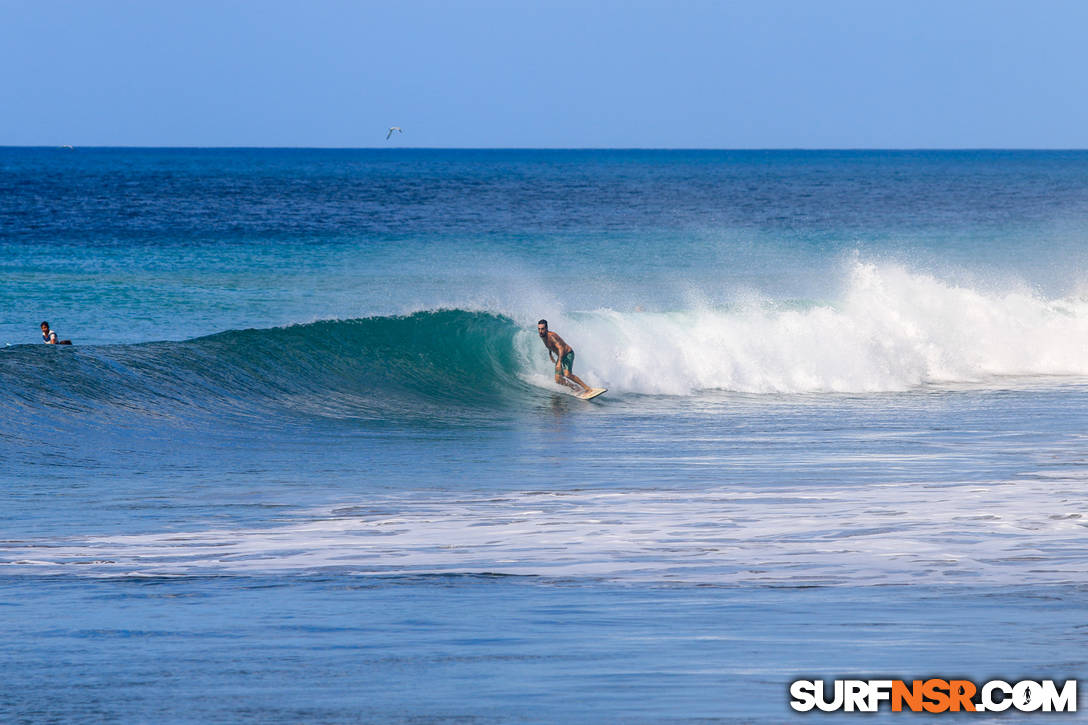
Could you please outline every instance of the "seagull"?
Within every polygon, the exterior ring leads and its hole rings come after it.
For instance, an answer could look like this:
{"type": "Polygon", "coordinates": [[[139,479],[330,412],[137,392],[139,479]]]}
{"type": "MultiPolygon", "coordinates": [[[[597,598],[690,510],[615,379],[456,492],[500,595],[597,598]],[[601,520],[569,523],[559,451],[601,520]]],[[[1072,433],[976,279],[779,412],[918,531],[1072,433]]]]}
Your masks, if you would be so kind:
{"type": "Polygon", "coordinates": [[[394,132],[403,133],[403,129],[399,127],[395,126],[389,127],[386,139],[387,141],[391,137],[394,132]]]}

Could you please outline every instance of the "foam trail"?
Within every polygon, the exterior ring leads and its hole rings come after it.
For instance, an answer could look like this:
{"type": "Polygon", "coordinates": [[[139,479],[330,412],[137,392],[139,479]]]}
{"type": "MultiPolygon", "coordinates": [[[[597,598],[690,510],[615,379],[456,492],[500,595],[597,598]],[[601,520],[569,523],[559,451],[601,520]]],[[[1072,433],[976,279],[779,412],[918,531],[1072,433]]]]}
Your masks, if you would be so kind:
{"type": "Polygon", "coordinates": [[[529,491],[494,497],[443,495],[370,498],[355,505],[300,513],[298,523],[252,529],[218,529],[84,538],[0,542],[0,573],[73,574],[98,577],[311,572],[329,568],[358,574],[487,573],[663,582],[691,582],[777,586],[905,584],[932,581],[1014,586],[1036,583],[1088,583],[1088,556],[1082,544],[1085,531],[1083,471],[1064,471],[1057,477],[1028,477],[1012,482],[919,485],[915,483],[744,491],[733,490],[529,491]]]}
{"type": "MultiPolygon", "coordinates": [[[[569,315],[554,325],[578,351],[579,370],[587,380],[620,391],[654,394],[688,395],[705,389],[756,393],[861,392],[902,391],[930,384],[988,381],[996,376],[1088,376],[1088,301],[1080,298],[1046,299],[1026,291],[988,292],[959,286],[894,266],[854,263],[849,273],[844,296],[835,303],[800,306],[759,304],[724,310],[702,309],[665,313],[625,313],[609,310],[569,315]]],[[[545,383],[547,371],[536,361],[533,382],[545,383]]]]}

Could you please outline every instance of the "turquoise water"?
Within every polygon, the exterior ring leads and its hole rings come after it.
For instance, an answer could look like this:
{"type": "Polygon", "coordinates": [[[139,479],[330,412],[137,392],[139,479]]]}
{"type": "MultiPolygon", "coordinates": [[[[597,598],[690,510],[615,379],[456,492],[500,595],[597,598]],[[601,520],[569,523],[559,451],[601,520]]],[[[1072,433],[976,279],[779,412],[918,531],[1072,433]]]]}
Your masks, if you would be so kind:
{"type": "Polygon", "coordinates": [[[32,721],[670,721],[777,722],[790,719],[787,686],[792,679],[861,676],[1065,679],[1085,672],[1085,413],[1088,394],[1088,305],[1083,280],[1088,219],[1088,152],[307,151],[303,150],[0,149],[0,522],[0,610],[5,719],[32,721]],[[533,326],[543,316],[577,350],[576,374],[610,392],[588,404],[557,389],[533,326]],[[40,319],[76,344],[54,348],[40,344],[40,319]]]}

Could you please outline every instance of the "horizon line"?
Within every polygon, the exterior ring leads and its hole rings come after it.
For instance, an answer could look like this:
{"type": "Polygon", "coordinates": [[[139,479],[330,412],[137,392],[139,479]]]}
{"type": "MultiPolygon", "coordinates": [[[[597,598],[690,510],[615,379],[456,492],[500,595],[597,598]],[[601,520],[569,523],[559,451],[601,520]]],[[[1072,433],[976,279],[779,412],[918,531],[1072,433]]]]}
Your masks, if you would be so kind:
{"type": "Polygon", "coordinates": [[[960,151],[1088,151],[1088,147],[1022,147],[1018,146],[1002,147],[995,146],[961,147],[924,146],[882,147],[703,147],[659,147],[641,146],[619,147],[569,146],[511,146],[507,147],[467,146],[274,146],[252,145],[146,145],[0,144],[0,149],[74,149],[183,150],[302,150],[393,151],[685,151],[736,152],[740,151],[761,152],[776,151],[837,152],[848,151],[852,152],[879,151],[883,152],[960,151]]]}

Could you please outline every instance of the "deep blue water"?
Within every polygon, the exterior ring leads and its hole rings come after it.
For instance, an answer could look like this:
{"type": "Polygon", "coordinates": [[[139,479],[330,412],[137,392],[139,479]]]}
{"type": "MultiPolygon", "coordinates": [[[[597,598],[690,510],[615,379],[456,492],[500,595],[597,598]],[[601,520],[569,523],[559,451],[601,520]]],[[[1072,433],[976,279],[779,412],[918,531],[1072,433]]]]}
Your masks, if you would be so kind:
{"type": "Polygon", "coordinates": [[[342,150],[0,149],[0,633],[0,711],[11,721],[778,722],[789,719],[787,684],[798,677],[1075,678],[1086,671],[1088,416],[1088,152],[762,152],[342,150]],[[533,328],[542,316],[577,350],[576,373],[610,392],[589,404],[561,392],[533,328]],[[36,326],[43,318],[74,346],[46,347],[36,326]]]}

